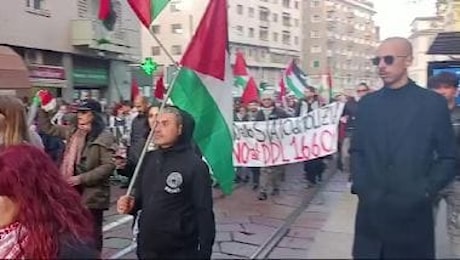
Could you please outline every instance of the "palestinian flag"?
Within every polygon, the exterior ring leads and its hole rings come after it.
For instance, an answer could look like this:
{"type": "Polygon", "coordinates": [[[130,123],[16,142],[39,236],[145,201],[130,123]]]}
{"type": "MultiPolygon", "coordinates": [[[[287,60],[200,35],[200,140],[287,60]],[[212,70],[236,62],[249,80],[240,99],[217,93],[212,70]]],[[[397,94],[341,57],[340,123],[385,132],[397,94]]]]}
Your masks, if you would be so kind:
{"type": "Polygon", "coordinates": [[[250,78],[243,93],[241,97],[241,103],[246,105],[250,103],[251,102],[260,100],[259,99],[259,90],[257,87],[257,85],[253,77],[250,77],[250,78]]]}
{"type": "Polygon", "coordinates": [[[146,28],[150,30],[150,26],[153,21],[157,18],[160,13],[166,6],[171,0],[128,0],[128,2],[131,7],[139,19],[146,28]]]}
{"type": "Polygon", "coordinates": [[[190,113],[194,118],[196,122],[194,138],[220,187],[225,194],[229,194],[233,191],[234,169],[232,157],[233,149],[232,133],[233,115],[233,102],[232,97],[233,79],[227,46],[228,40],[227,0],[211,0],[208,5],[205,13],[180,63],[182,67],[178,72],[171,91],[171,99],[175,105],[190,113]]]}
{"type": "Polygon", "coordinates": [[[234,82],[234,86],[236,87],[235,91],[239,97],[240,96],[242,92],[243,93],[248,83],[249,79],[249,75],[244,57],[242,53],[238,51],[236,54],[236,58],[234,67],[233,68],[234,82]]]}
{"type": "Polygon", "coordinates": [[[99,4],[98,19],[101,20],[104,26],[107,30],[111,31],[115,28],[114,27],[117,17],[113,9],[113,7],[111,3],[111,0],[99,0],[99,4]]]}
{"type": "Polygon", "coordinates": [[[304,91],[307,84],[306,79],[307,81],[307,75],[298,67],[294,61],[292,61],[289,65],[287,69],[285,71],[283,77],[283,81],[284,83],[291,92],[298,98],[303,98],[304,96],[304,91]]]}

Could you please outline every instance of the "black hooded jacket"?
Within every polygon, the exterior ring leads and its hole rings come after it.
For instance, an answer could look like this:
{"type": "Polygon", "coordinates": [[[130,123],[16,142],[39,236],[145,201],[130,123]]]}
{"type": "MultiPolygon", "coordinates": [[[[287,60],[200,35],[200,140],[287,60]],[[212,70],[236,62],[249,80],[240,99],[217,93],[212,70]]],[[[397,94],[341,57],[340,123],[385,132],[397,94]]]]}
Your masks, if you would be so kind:
{"type": "Polygon", "coordinates": [[[213,210],[212,191],[212,183],[208,167],[195,151],[192,146],[192,139],[194,127],[194,120],[188,113],[181,111],[183,122],[182,134],[174,146],[166,149],[160,149],[147,153],[136,187],[135,204],[135,211],[142,209],[139,221],[138,250],[138,258],[145,259],[160,256],[169,257],[180,251],[190,251],[196,253],[192,258],[210,259],[215,236],[215,222],[213,210]]]}

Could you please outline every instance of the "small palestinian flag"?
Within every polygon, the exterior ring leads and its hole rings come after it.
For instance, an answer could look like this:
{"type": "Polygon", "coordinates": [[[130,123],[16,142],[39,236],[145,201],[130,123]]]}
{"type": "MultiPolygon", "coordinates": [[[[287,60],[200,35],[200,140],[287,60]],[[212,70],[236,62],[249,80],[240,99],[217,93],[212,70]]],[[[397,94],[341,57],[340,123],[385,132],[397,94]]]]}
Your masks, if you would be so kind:
{"type": "Polygon", "coordinates": [[[152,22],[157,18],[160,13],[166,6],[171,0],[128,0],[128,2],[131,7],[139,19],[146,28],[149,29],[152,22]]]}

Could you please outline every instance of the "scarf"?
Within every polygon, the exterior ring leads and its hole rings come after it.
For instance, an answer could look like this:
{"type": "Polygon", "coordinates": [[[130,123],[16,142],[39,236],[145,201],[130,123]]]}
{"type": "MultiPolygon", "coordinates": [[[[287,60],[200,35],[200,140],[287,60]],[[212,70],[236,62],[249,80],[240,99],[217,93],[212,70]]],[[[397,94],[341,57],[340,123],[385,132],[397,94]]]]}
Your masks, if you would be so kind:
{"type": "MultiPolygon", "coordinates": [[[[0,229],[0,259],[16,259],[20,256],[21,252],[21,248],[19,240],[21,240],[20,231],[20,223],[16,222],[12,224],[0,229]]],[[[22,240],[22,244],[24,244],[24,240],[22,240]]]]}
{"type": "Polygon", "coordinates": [[[64,154],[61,166],[61,173],[64,177],[66,179],[72,176],[74,176],[75,166],[79,163],[81,158],[81,154],[85,145],[87,133],[88,132],[84,130],[78,129],[71,137],[64,153],[64,154]]]}

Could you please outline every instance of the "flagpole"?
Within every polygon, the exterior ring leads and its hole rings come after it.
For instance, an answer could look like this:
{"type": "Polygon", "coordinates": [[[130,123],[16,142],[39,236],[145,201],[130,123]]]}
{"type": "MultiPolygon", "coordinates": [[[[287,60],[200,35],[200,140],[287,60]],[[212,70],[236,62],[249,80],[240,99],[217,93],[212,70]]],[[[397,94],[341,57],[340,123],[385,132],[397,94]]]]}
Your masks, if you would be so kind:
{"type": "MultiPolygon", "coordinates": [[[[150,131],[136,166],[126,193],[126,195],[130,196],[134,195],[132,193],[142,165],[144,160],[150,144],[153,140],[154,133],[157,126],[157,122],[155,120],[153,127],[150,131]]],[[[150,34],[154,39],[162,50],[166,53],[167,56],[171,61],[177,70],[178,72],[182,66],[175,61],[173,57],[161,42],[154,34],[151,29],[152,24],[151,23],[148,29],[150,34]]],[[[167,100],[168,100],[173,88],[175,82],[177,77],[177,71],[176,74],[173,78],[161,103],[158,114],[162,113],[166,105],[167,100]]]]}

